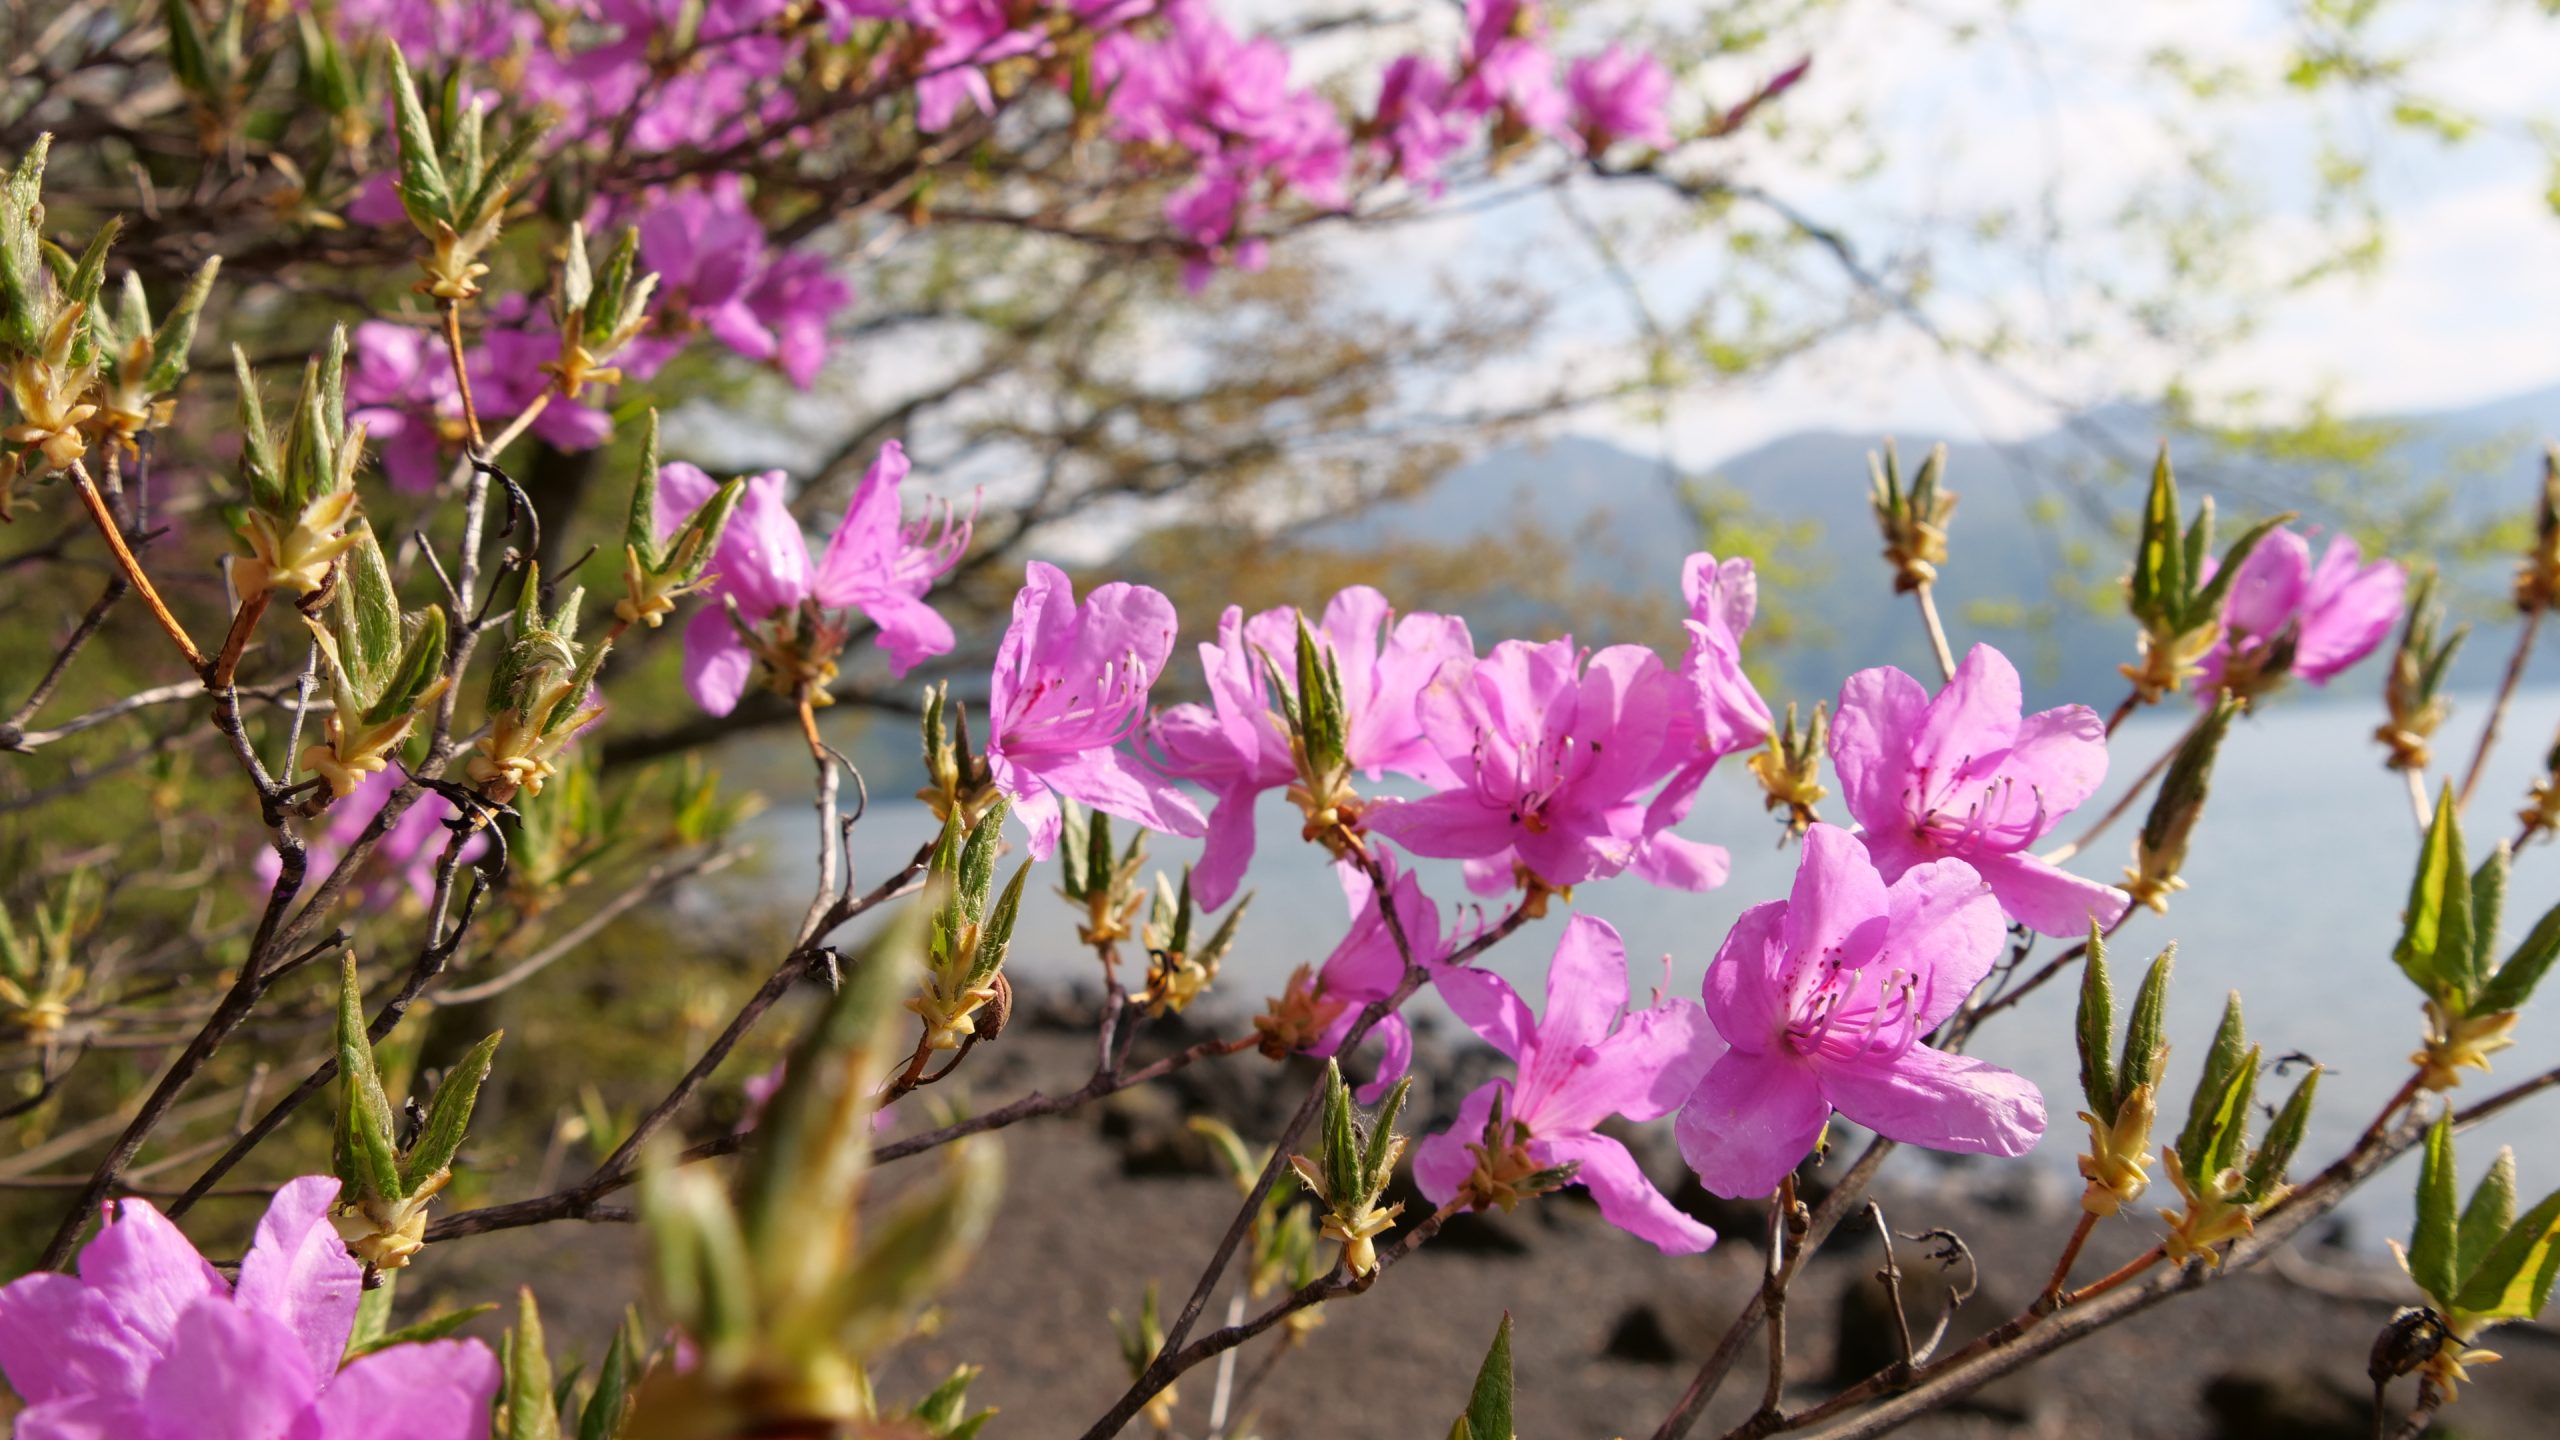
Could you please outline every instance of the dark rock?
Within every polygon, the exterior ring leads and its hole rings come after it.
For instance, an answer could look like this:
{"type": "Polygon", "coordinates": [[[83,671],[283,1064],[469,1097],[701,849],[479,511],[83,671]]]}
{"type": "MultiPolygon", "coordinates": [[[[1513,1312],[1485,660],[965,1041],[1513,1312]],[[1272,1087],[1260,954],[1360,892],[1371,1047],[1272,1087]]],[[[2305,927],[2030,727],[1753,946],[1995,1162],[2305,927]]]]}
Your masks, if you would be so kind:
{"type": "Polygon", "coordinates": [[[2208,1380],[2201,1391],[2202,1403],[2214,1420],[2216,1440],[2361,1440],[2371,1434],[2371,1401],[2330,1378],[2298,1370],[2252,1369],[2227,1371],[2208,1380]]]}
{"type": "Polygon", "coordinates": [[[1693,1173],[1686,1172],[1684,1167],[1683,1175],[1665,1193],[1674,1207],[1716,1230],[1721,1244],[1745,1243],[1757,1246],[1766,1244],[1767,1206],[1759,1201],[1725,1199],[1708,1192],[1693,1173]]]}
{"type": "Polygon", "coordinates": [[[1605,1357],[1641,1364],[1668,1365],[1678,1361],[1679,1355],[1659,1311],[1649,1303],[1638,1303],[1626,1309],[1614,1324],[1603,1351],[1605,1357]]]}

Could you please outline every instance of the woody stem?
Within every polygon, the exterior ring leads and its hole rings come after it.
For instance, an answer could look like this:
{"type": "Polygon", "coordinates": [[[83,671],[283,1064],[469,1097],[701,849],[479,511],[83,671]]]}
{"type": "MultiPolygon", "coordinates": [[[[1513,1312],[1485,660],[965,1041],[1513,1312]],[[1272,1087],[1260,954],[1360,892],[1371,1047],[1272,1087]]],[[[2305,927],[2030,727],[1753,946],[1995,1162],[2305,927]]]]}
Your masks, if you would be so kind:
{"type": "Polygon", "coordinates": [[[1915,589],[1918,605],[1938,664],[1945,679],[1951,681],[1955,676],[1956,664],[1934,599],[1933,586],[1927,582],[1921,582],[1915,589]]]}
{"type": "Polygon", "coordinates": [[[174,642],[189,665],[199,676],[205,674],[206,660],[157,591],[123,537],[122,530],[85,467],[75,460],[69,468],[76,489],[116,561],[117,566],[143,599],[152,616],[174,642]]]}
{"type": "Polygon", "coordinates": [[[2155,1245],[2117,1270],[2095,1282],[2065,1295],[2063,1304],[2076,1305],[2101,1295],[2141,1275],[2165,1258],[2165,1247],[2155,1245]]]}
{"type": "Polygon", "coordinates": [[[2047,1305],[2058,1304],[2064,1294],[2069,1274],[2099,1218],[2094,1212],[2085,1210],[2066,1244],[2043,1294],[2047,1305]]]}
{"type": "Polygon", "coordinates": [[[487,455],[465,360],[460,317],[460,301],[447,299],[441,306],[444,335],[464,421],[475,458],[487,455]]]}
{"type": "Polygon", "coordinates": [[[2515,647],[2511,653],[2496,695],[2457,795],[2457,809],[2466,808],[2483,773],[2489,755],[2499,737],[2503,720],[2525,671],[2543,617],[2543,607],[2538,605],[2527,610],[2515,647]]]}

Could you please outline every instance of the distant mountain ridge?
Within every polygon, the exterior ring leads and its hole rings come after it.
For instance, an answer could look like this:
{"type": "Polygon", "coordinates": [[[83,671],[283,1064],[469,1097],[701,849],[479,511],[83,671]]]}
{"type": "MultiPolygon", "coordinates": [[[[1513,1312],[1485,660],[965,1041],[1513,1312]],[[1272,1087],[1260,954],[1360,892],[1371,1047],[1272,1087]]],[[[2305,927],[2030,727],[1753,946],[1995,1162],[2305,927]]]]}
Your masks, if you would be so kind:
{"type": "MultiPolygon", "coordinates": [[[[1939,602],[1959,647],[1974,639],[1999,644],[2018,660],[2034,703],[2112,704],[2125,687],[2114,667],[2132,658],[2132,628],[2120,609],[2056,598],[2057,577],[2085,586],[2109,580],[2124,567],[2124,541],[2103,527],[2134,515],[2160,431],[2156,411],[2118,405],[2091,412],[2047,434],[2003,444],[1948,439],[1950,484],[1961,496],[1939,602]]],[[[1446,545],[1528,524],[1577,539],[1572,562],[1578,583],[1616,594],[1660,594],[1674,604],[1680,564],[1702,541],[1698,517],[1660,461],[1585,436],[1494,452],[1405,497],[1309,527],[1305,542],[1354,552],[1412,538],[1446,545]]],[[[1763,597],[1794,619],[1805,638],[1763,658],[1786,694],[1807,702],[1829,695],[1851,666],[1889,662],[1918,673],[1929,659],[1911,600],[1891,593],[1868,506],[1867,457],[1886,437],[1824,429],[1788,435],[1716,465],[1704,484],[1758,522],[1812,523],[1818,534],[1792,557],[1805,579],[1763,597]]],[[[2472,524],[2529,507],[2541,437],[2560,435],[2560,386],[2453,410],[2388,418],[2403,434],[2379,459],[2396,474],[2442,476],[2464,458],[2497,455],[2488,472],[2453,489],[2449,518],[2472,524]]],[[[2238,533],[2234,519],[2285,505],[2315,524],[2334,518],[2303,498],[2319,468],[2236,460],[2197,441],[2171,440],[2184,495],[2219,494],[2225,536],[2238,533]]],[[[1516,612],[1499,598],[1467,607],[1480,635],[1553,630],[1567,617],[1516,612]]],[[[2457,585],[2487,595],[2502,590],[2505,560],[2446,564],[2457,585]]],[[[2502,646],[2472,646],[2457,666],[2457,686],[2494,684],[2502,646]]],[[[1894,437],[1907,476],[1940,437],[1905,433],[1894,437]]],[[[2351,691],[2380,683],[2373,661],[2338,683],[2351,691]]]]}

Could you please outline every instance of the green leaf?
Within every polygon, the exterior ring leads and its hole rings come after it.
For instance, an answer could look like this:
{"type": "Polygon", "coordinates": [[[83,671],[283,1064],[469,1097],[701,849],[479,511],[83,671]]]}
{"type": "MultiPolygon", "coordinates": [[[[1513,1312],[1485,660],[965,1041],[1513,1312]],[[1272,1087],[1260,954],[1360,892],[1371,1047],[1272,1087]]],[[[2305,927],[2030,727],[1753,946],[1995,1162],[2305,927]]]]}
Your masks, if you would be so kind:
{"type": "Polygon", "coordinates": [[[1512,1318],[1506,1310],[1478,1372],[1466,1412],[1458,1422],[1474,1440],[1514,1440],[1514,1381],[1511,1351],[1512,1318]]]}
{"type": "Polygon", "coordinates": [[[436,138],[404,55],[395,41],[389,45],[395,112],[395,128],[399,141],[401,167],[399,193],[405,210],[420,229],[431,234],[436,221],[453,222],[454,200],[439,156],[436,138]]]}
{"type": "Polygon", "coordinates": [[[495,1440],[561,1440],[553,1390],[553,1376],[538,1309],[531,1289],[520,1288],[517,1324],[504,1341],[503,1359],[505,1376],[495,1440]]]}
{"type": "Polygon", "coordinates": [[[2143,622],[2169,615],[2184,598],[2184,552],[2179,524],[2177,494],[2165,443],[2155,461],[2150,490],[2146,500],[2136,561],[2131,580],[2131,614],[2143,622]]]}
{"type": "Polygon", "coordinates": [[[369,1350],[389,1332],[388,1322],[397,1286],[398,1270],[378,1272],[378,1284],[360,1292],[359,1301],[340,1364],[344,1364],[369,1350]]]}
{"type": "Polygon", "coordinates": [[[1410,1076],[1398,1082],[1386,1097],[1374,1116],[1367,1139],[1368,1143],[1362,1159],[1363,1188],[1367,1195],[1373,1196],[1385,1188],[1397,1150],[1394,1126],[1411,1088],[1410,1076]]]}
{"type": "Polygon", "coordinates": [[[2118,1092],[2112,1057],[2115,1042],[2112,986],[2106,967],[2103,933],[2093,920],[2087,943],[2082,983],[2076,1015],[2076,1039],[2079,1057],[2081,1085],[2091,1113],[2103,1124],[2113,1125],[2118,1111],[2118,1092]]]}
{"type": "Polygon", "coordinates": [[[2485,1015],[2518,1010],[2526,1004],[2556,958],[2560,958],[2560,906],[2556,906],[2543,916],[2516,951],[2490,977],[2473,999],[2470,1012],[2485,1015]]]}
{"type": "Polygon", "coordinates": [[[2252,1046],[2232,1073],[2230,1084],[2215,1117],[2215,1141],[2208,1156],[2206,1173],[2217,1175],[2240,1166],[2247,1151],[2249,1117],[2262,1054],[2260,1047],[2252,1046]]]}
{"type": "Polygon", "coordinates": [[[642,446],[626,520],[625,545],[637,555],[643,568],[654,572],[664,563],[665,555],[658,537],[655,511],[660,463],[659,417],[654,406],[647,411],[643,432],[642,446]]]}
{"type": "Polygon", "coordinates": [[[1088,895],[1087,882],[1091,871],[1089,833],[1079,806],[1071,801],[1061,799],[1062,820],[1058,853],[1064,877],[1063,891],[1070,900],[1082,900],[1088,895]]]}
{"type": "Polygon", "coordinates": [[[2167,1048],[2164,1037],[2166,998],[2177,949],[2174,941],[2154,959],[2138,991],[2132,1015],[2124,1037],[2124,1046],[2118,1070],[2117,1093],[2119,1101],[2143,1085],[2156,1085],[2167,1048]]]}
{"type": "Polygon", "coordinates": [[[2511,849],[2502,839],[2474,871],[2470,889],[2471,942],[2469,954],[2463,958],[2468,965],[2469,977],[2466,988],[2474,992],[2491,977],[2511,858],[2511,849]]]}
{"type": "Polygon", "coordinates": [[[233,350],[242,446],[240,464],[244,488],[248,491],[252,507],[273,515],[285,515],[287,500],[282,468],[264,410],[258,382],[244,351],[235,344],[233,350]]]}
{"type": "Polygon", "coordinates": [[[994,906],[983,927],[970,979],[972,985],[985,983],[1000,969],[1009,949],[1010,940],[1018,922],[1021,900],[1033,864],[1027,857],[1018,867],[994,906]]]}
{"type": "Polygon", "coordinates": [[[2407,1260],[2408,1271],[2421,1290],[2440,1304],[2450,1304],[2460,1289],[2456,1178],[2449,1115],[2439,1119],[2427,1134],[2416,1199],[2416,1215],[2407,1260]]]}
{"type": "Polygon", "coordinates": [[[2495,1163],[2477,1186],[2463,1212],[2458,1229],[2454,1273],[2467,1277],[2476,1270],[2494,1244],[2513,1225],[2516,1200],[2516,1166],[2513,1148],[2502,1148],[2495,1163]]]}
{"type": "Polygon", "coordinates": [[[2403,933],[2394,951],[2395,962],[2430,998],[2458,1000],[2468,993],[2467,977],[2471,950],[2470,886],[2466,883],[2463,844],[2450,785],[2444,787],[2424,842],[2405,911],[2403,933]]]}
{"type": "Polygon", "coordinates": [[[2245,1195],[2254,1204],[2275,1196],[2284,1184],[2285,1173],[2304,1136],[2322,1069],[2315,1064],[2305,1075],[2273,1120],[2266,1138],[2250,1162],[2245,1178],[2245,1195]]]}
{"type": "MultiPolygon", "coordinates": [[[[428,1342],[449,1337],[474,1320],[499,1308],[495,1303],[479,1303],[429,1318],[405,1327],[369,1338],[359,1345],[351,1339],[347,1360],[399,1345],[428,1342]]],[[[383,1272],[386,1283],[395,1272],[383,1272]]],[[[368,1297],[384,1291],[368,1292],[368,1297]]]]}
{"type": "Polygon", "coordinates": [[[421,696],[441,677],[446,655],[447,635],[445,615],[440,606],[431,604],[412,618],[395,668],[384,684],[380,696],[363,718],[376,724],[394,720],[416,708],[421,696]]]}
{"type": "Polygon", "coordinates": [[[2560,1274],[2560,1191],[2539,1203],[2500,1238],[2466,1280],[2454,1302],[2456,1309],[2486,1318],[2514,1321],[2536,1318],[2548,1302],[2556,1274],[2560,1274]]]}
{"type": "Polygon", "coordinates": [[[344,956],[336,1038],[342,1090],[341,1144],[347,1167],[340,1173],[353,1187],[387,1199],[403,1196],[394,1139],[396,1121],[377,1072],[362,1006],[362,994],[352,953],[344,956]]]}
{"type": "Polygon", "coordinates": [[[355,542],[342,559],[334,603],[337,613],[340,656],[356,691],[368,704],[380,695],[383,683],[399,659],[402,639],[400,608],[389,564],[368,522],[359,517],[348,530],[355,542]]]}
{"type": "Polygon", "coordinates": [[[465,1137],[481,1087],[489,1072],[504,1031],[487,1035],[445,1074],[432,1096],[420,1138],[402,1168],[403,1189],[410,1192],[435,1175],[447,1169],[465,1137]]]}
{"type": "Polygon", "coordinates": [[[2200,1183],[2217,1169],[2209,1160],[2220,1144],[2228,1114],[2227,1101],[2241,1069],[2246,1047],[2239,994],[2233,991],[2209,1049],[2178,1145],[2179,1157],[2189,1175],[2200,1183]]]}
{"type": "Polygon", "coordinates": [[[606,1352],[597,1380],[581,1413],[577,1440],[613,1440],[629,1409],[630,1390],[638,1372],[630,1326],[618,1326],[606,1352]]]}
{"type": "Polygon", "coordinates": [[[1005,801],[1000,797],[971,828],[959,859],[957,878],[960,895],[966,915],[972,922],[984,920],[1001,842],[1002,823],[1006,812],[1005,801]]]}
{"type": "Polygon", "coordinates": [[[1350,1094],[1337,1061],[1328,1058],[1321,1121],[1321,1168],[1326,1180],[1326,1201],[1337,1206],[1351,1205],[1364,1198],[1362,1183],[1362,1155],[1354,1120],[1350,1094]]]}
{"type": "Polygon", "coordinates": [[[177,303],[162,322],[153,339],[153,361],[144,381],[146,389],[158,396],[173,391],[185,376],[200,314],[219,271],[221,260],[218,255],[209,257],[189,281],[177,303]]]}

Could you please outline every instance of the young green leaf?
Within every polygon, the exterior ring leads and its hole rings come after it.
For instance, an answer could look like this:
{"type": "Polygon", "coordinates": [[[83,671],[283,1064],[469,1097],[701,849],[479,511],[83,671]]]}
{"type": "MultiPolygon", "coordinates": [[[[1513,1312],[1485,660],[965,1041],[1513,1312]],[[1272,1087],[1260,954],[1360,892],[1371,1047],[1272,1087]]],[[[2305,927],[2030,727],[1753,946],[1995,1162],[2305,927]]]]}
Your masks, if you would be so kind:
{"type": "Polygon", "coordinates": [[[2538,1316],[2549,1300],[2556,1276],[2560,1276],[2560,1191],[2542,1200],[2493,1245],[2453,1299],[2456,1309],[2486,1318],[2507,1321],[2529,1320],[2538,1316]]]}
{"type": "Polygon", "coordinates": [[[465,1136],[480,1089],[489,1072],[504,1031],[486,1036],[445,1074],[431,1098],[419,1140],[401,1169],[404,1190],[411,1191],[449,1167],[465,1136]]]}
{"type": "Polygon", "coordinates": [[[2082,1088],[2092,1114],[2103,1124],[2112,1125],[2116,1118],[2119,1094],[2112,1055],[2115,1040],[2113,991],[2106,965],[2104,940],[2100,927],[2093,921],[2088,940],[2076,1019],[2076,1035],[2082,1088]]]}
{"type": "Polygon", "coordinates": [[[2470,1012],[2485,1015],[2522,1009],[2560,954],[2560,906],[2556,906],[2540,920],[2515,952],[2494,972],[2473,999],[2470,1012]]]}
{"type": "Polygon", "coordinates": [[[2457,1193],[2449,1116],[2439,1119],[2427,1134],[2416,1199],[2416,1217],[2406,1261],[2411,1276],[2423,1292],[2440,1302],[2450,1302],[2459,1290],[2457,1193]]]}
{"type": "MultiPolygon", "coordinates": [[[[360,1344],[351,1338],[347,1360],[399,1345],[420,1343],[447,1338],[481,1316],[499,1309],[496,1304],[484,1302],[443,1313],[398,1329],[367,1338],[360,1344]]],[[[382,1272],[386,1281],[398,1271],[382,1272]]],[[[368,1298],[383,1291],[366,1292],[368,1298]]]]}
{"type": "Polygon", "coordinates": [[[1514,1382],[1511,1350],[1512,1318],[1506,1310],[1478,1372],[1466,1412],[1459,1422],[1474,1440],[1514,1440],[1514,1382]]]}
{"type": "Polygon", "coordinates": [[[2492,1247],[2514,1223],[2516,1166],[2513,1148],[2502,1148],[2495,1163],[2477,1186],[2460,1219],[2457,1234],[2455,1273],[2467,1276],[2477,1269],[2492,1247]]]}
{"type": "Polygon", "coordinates": [[[2166,1054],[2165,1031],[2166,997],[2178,947],[2173,941],[2154,959],[2138,991],[2131,1017],[2125,1033],[2116,1089],[2118,1100],[2144,1085],[2158,1083],[2161,1063],[2166,1054]]]}
{"type": "Polygon", "coordinates": [[[2246,1048],[2239,994],[2233,991],[2209,1049],[2177,1147],[2180,1159],[2189,1174],[2200,1182],[2220,1168],[2209,1161],[2222,1139],[2230,1112],[2228,1102],[2241,1069],[2246,1048]]]}
{"type": "Polygon", "coordinates": [[[2266,1138],[2250,1161],[2245,1178],[2245,1194],[2252,1203],[2264,1203],[2279,1194],[2284,1187],[2286,1171],[2304,1136],[2322,1069],[2315,1064],[2303,1077],[2271,1123],[2266,1138]]]}
{"type": "Polygon", "coordinates": [[[492,1431],[497,1440],[560,1440],[552,1371],[538,1308],[531,1289],[521,1288],[516,1326],[506,1335],[502,1356],[505,1377],[497,1422],[492,1431]]]}
{"type": "Polygon", "coordinates": [[[2440,1001],[2464,996],[2471,949],[2470,889],[2459,823],[2449,785],[2444,788],[2424,842],[2405,911],[2403,934],[2394,951],[2394,960],[2425,994],[2440,1001]]]}

